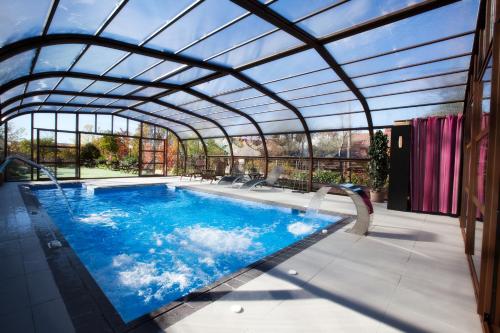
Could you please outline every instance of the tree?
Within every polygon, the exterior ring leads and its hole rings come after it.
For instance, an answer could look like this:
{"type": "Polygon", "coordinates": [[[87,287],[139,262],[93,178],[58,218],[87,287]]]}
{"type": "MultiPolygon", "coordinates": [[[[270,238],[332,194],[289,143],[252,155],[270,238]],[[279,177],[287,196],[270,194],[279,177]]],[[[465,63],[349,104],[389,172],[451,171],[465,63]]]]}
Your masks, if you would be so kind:
{"type": "Polygon", "coordinates": [[[101,152],[102,156],[104,154],[107,159],[111,159],[116,158],[117,154],[119,150],[119,146],[114,136],[106,135],[104,135],[97,140],[97,146],[101,152]]]}
{"type": "Polygon", "coordinates": [[[93,165],[97,159],[101,156],[101,153],[99,149],[92,143],[86,143],[81,149],[80,154],[80,158],[83,164],[91,164],[93,165]]]}

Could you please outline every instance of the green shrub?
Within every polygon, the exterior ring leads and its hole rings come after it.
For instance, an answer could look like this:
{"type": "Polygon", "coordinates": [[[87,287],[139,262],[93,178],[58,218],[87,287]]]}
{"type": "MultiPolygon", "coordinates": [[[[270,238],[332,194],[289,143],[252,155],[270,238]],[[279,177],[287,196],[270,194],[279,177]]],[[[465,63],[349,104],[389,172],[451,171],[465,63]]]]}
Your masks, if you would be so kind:
{"type": "Polygon", "coordinates": [[[375,134],[373,139],[370,145],[369,152],[370,160],[369,165],[370,187],[375,191],[379,191],[384,188],[388,176],[389,168],[388,143],[388,137],[379,129],[375,134]]]}
{"type": "Polygon", "coordinates": [[[323,170],[319,170],[321,171],[316,171],[313,176],[313,182],[316,183],[326,184],[329,183],[340,183],[342,182],[342,178],[340,173],[339,172],[323,170]]]}

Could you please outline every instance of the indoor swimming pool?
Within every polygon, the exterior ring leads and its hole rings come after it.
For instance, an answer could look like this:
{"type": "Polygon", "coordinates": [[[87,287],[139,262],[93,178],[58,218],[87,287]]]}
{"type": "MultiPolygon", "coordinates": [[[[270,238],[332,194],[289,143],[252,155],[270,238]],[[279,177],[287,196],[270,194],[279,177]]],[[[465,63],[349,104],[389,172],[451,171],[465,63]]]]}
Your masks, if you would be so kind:
{"type": "Polygon", "coordinates": [[[107,188],[89,189],[84,186],[72,186],[63,188],[74,214],[69,213],[66,205],[62,204],[62,195],[54,188],[33,187],[33,191],[42,205],[124,321],[128,322],[152,311],[240,269],[301,239],[308,235],[339,221],[340,217],[321,215],[307,216],[293,209],[226,197],[182,188],[169,187],[165,185],[150,185],[107,188]]]}

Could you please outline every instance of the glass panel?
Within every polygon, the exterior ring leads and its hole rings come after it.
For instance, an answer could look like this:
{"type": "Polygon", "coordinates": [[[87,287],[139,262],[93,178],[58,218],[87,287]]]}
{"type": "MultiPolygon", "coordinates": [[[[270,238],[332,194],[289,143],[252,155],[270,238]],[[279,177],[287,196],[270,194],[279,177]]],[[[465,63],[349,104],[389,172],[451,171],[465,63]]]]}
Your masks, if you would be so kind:
{"type": "Polygon", "coordinates": [[[473,40],[473,35],[467,36],[435,44],[425,46],[405,51],[399,52],[385,56],[341,66],[350,76],[356,76],[363,75],[389,69],[393,69],[405,66],[457,55],[467,53],[471,51],[473,40]]]}
{"type": "Polygon", "coordinates": [[[55,114],[53,113],[34,113],[34,121],[33,126],[34,128],[55,129],[55,114]]]}
{"type": "MultiPolygon", "coordinates": [[[[461,1],[452,4],[387,25],[328,44],[327,48],[338,62],[341,63],[374,55],[388,51],[395,50],[436,39],[438,39],[465,32],[475,30],[478,5],[479,1],[461,1]],[[458,17],[462,18],[459,20],[455,19],[458,17]]],[[[441,49],[438,49],[438,55],[447,49],[444,44],[441,49]]],[[[469,46],[472,47],[472,34],[469,39],[469,46]]]]}
{"type": "Polygon", "coordinates": [[[217,28],[234,19],[245,12],[242,8],[230,2],[215,0],[208,0],[203,2],[148,43],[146,45],[157,49],[171,51],[177,51],[181,49],[196,40],[206,35],[217,28]]]}
{"type": "Polygon", "coordinates": [[[254,135],[258,134],[258,132],[255,126],[251,124],[243,124],[245,125],[225,126],[225,129],[229,136],[241,136],[254,135]]]}
{"type": "Polygon", "coordinates": [[[216,138],[214,139],[209,139],[205,140],[205,143],[207,147],[207,154],[210,155],[229,155],[229,146],[227,140],[224,138],[216,138]]]}
{"type": "Polygon", "coordinates": [[[34,71],[36,73],[40,72],[55,71],[67,71],[73,63],[78,55],[83,51],[83,45],[79,44],[65,44],[63,45],[55,45],[43,47],[40,52],[34,71]]]}
{"type": "Polygon", "coordinates": [[[264,96],[264,95],[255,89],[249,88],[251,89],[246,89],[238,91],[233,93],[229,93],[222,95],[216,97],[216,99],[225,103],[251,98],[264,96]]]}
{"type": "Polygon", "coordinates": [[[265,37],[257,39],[257,40],[216,57],[210,60],[235,68],[244,65],[245,63],[260,59],[271,55],[303,44],[301,41],[282,31],[277,31],[265,37]]]}
{"type": "Polygon", "coordinates": [[[140,122],[139,122],[132,120],[128,120],[128,134],[134,136],[140,136],[141,132],[140,127],[140,122]]]}
{"type": "Polygon", "coordinates": [[[127,135],[127,119],[121,117],[115,116],[113,116],[113,134],[118,134],[127,135]]]}
{"type": "Polygon", "coordinates": [[[335,115],[322,117],[306,118],[306,121],[308,125],[310,130],[324,130],[333,129],[356,128],[366,128],[368,127],[365,114],[361,112],[360,113],[356,113],[341,115],[335,115]]]}
{"type": "Polygon", "coordinates": [[[347,101],[356,100],[355,95],[351,91],[347,92],[343,92],[331,94],[328,94],[317,96],[306,97],[297,99],[293,99],[289,100],[295,106],[299,108],[314,105],[336,103],[347,101]]]}
{"type": "Polygon", "coordinates": [[[76,115],[74,114],[58,114],[57,117],[57,129],[62,130],[71,131],[75,131],[76,129],[76,115]]]}
{"type": "Polygon", "coordinates": [[[338,103],[318,105],[310,106],[299,108],[299,110],[304,117],[308,117],[325,115],[345,113],[359,112],[363,110],[362,106],[360,102],[356,100],[352,101],[338,103]]]}
{"type": "Polygon", "coordinates": [[[440,61],[429,64],[416,66],[408,68],[400,69],[384,73],[365,76],[353,79],[354,83],[360,88],[372,85],[388,83],[396,81],[417,78],[428,75],[441,74],[454,71],[463,70],[468,71],[470,60],[470,56],[466,56],[448,60],[440,61]]]}
{"type": "Polygon", "coordinates": [[[381,1],[363,0],[358,0],[354,1],[350,1],[320,14],[298,23],[298,25],[316,37],[321,37],[352,26],[403,8],[415,3],[417,1],[409,0],[402,1],[398,0],[381,1]]]}
{"type": "Polygon", "coordinates": [[[76,64],[73,69],[73,71],[100,75],[110,68],[114,64],[126,54],[126,52],[104,47],[98,46],[90,46],[89,48],[76,64]]]}
{"type": "Polygon", "coordinates": [[[117,87],[118,85],[119,84],[115,83],[100,81],[96,81],[90,86],[86,89],[85,88],[85,92],[98,93],[105,93],[117,87]]]}
{"type": "Polygon", "coordinates": [[[150,69],[137,77],[136,78],[136,79],[149,81],[155,81],[181,68],[186,66],[174,62],[166,61],[165,61],[161,63],[150,69]]]}
{"type": "Polygon", "coordinates": [[[273,133],[292,132],[296,132],[303,131],[304,128],[299,120],[283,120],[279,121],[271,122],[258,123],[264,133],[273,133]]]}
{"type": "Polygon", "coordinates": [[[463,103],[452,103],[448,104],[444,104],[421,107],[413,107],[401,109],[393,109],[385,111],[375,111],[371,112],[372,120],[374,126],[390,126],[396,121],[407,120],[415,118],[425,118],[431,116],[440,116],[450,114],[457,114],[463,111],[463,103]]]}
{"type": "Polygon", "coordinates": [[[262,141],[259,136],[243,136],[239,137],[230,137],[232,143],[234,156],[264,156],[264,150],[262,141]]]}
{"type": "Polygon", "coordinates": [[[62,103],[66,103],[70,101],[74,96],[60,95],[50,95],[46,102],[62,103]]]}
{"type": "Polygon", "coordinates": [[[29,92],[45,90],[50,90],[54,89],[58,82],[59,82],[60,78],[45,78],[47,79],[42,79],[31,81],[29,82],[28,87],[26,91],[29,92]]]}
{"type": "Polygon", "coordinates": [[[328,69],[306,74],[266,84],[265,83],[266,87],[276,92],[281,91],[306,87],[315,84],[329,83],[340,80],[333,70],[328,69]]]}
{"type": "MultiPolygon", "coordinates": [[[[76,164],[72,164],[64,163],[64,165],[60,165],[56,166],[56,171],[57,177],[58,179],[65,178],[75,178],[76,176],[76,164]]],[[[67,152],[61,152],[64,153],[73,153],[74,150],[67,150],[67,152]]],[[[74,159],[69,159],[69,155],[68,158],[70,162],[74,162],[76,160],[74,159]]]]}
{"type": "Polygon", "coordinates": [[[49,29],[48,31],[50,34],[57,33],[76,33],[89,34],[93,35],[109,15],[121,1],[118,0],[61,0],[58,5],[57,9],[49,29]]]}
{"type": "Polygon", "coordinates": [[[482,108],[481,106],[482,114],[481,129],[487,128],[488,124],[489,116],[491,105],[491,90],[492,61],[492,57],[490,57],[487,67],[483,76],[482,82],[483,86],[482,97],[482,108]]]}
{"type": "Polygon", "coordinates": [[[269,5],[269,7],[291,21],[297,20],[305,16],[313,13],[319,10],[331,5],[338,4],[341,0],[317,0],[313,1],[293,0],[288,0],[286,1],[277,1],[269,5]]]}
{"type": "Polygon", "coordinates": [[[112,131],[112,116],[110,115],[97,115],[97,131],[95,132],[102,133],[111,133],[112,131]]]}
{"type": "Polygon", "coordinates": [[[346,85],[341,81],[337,81],[337,82],[321,84],[313,84],[315,86],[298,89],[289,89],[282,92],[278,93],[278,95],[286,100],[296,99],[299,98],[308,97],[312,95],[317,95],[322,94],[339,92],[344,91],[349,91],[346,85]]]}
{"type": "Polygon", "coordinates": [[[213,71],[201,68],[195,67],[194,67],[187,70],[183,71],[178,74],[174,75],[163,81],[164,82],[172,83],[177,84],[183,84],[213,73],[213,71]]]}
{"type": "Polygon", "coordinates": [[[0,85],[25,75],[29,74],[30,69],[32,60],[35,53],[35,50],[29,50],[16,55],[1,62],[0,63],[0,85]]]}
{"type": "Polygon", "coordinates": [[[244,71],[244,73],[259,82],[267,82],[292,76],[321,69],[328,68],[327,64],[315,50],[308,50],[273,61],[244,71]]]}
{"type": "Polygon", "coordinates": [[[28,97],[23,100],[23,105],[25,105],[31,103],[40,103],[44,101],[48,96],[49,95],[35,95],[37,96],[28,97]]]}
{"type": "Polygon", "coordinates": [[[195,86],[194,85],[194,89],[206,94],[210,96],[221,95],[228,92],[248,87],[246,84],[230,75],[226,75],[226,76],[195,86]]]}
{"type": "Polygon", "coordinates": [[[208,59],[213,56],[251,39],[265,33],[276,29],[273,25],[267,22],[255,15],[250,15],[229,26],[221,31],[209,37],[197,44],[180,53],[193,57],[204,59],[208,59]]]}
{"type": "Polygon", "coordinates": [[[74,147],[76,143],[76,134],[74,133],[61,132],[57,132],[57,145],[60,146],[72,146],[74,147]]]}
{"type": "Polygon", "coordinates": [[[26,0],[20,0],[18,1],[2,1],[2,12],[0,22],[0,47],[18,40],[35,36],[41,34],[45,20],[48,14],[52,1],[48,0],[40,0],[36,1],[26,0]]]}
{"type": "Polygon", "coordinates": [[[109,92],[109,93],[119,95],[124,95],[128,94],[137,89],[141,87],[142,86],[127,84],[123,84],[109,92]]]}
{"type": "Polygon", "coordinates": [[[165,89],[150,87],[151,88],[146,88],[134,93],[133,95],[136,96],[143,96],[150,97],[154,95],[161,94],[159,93],[165,92],[165,89]]]}
{"type": "Polygon", "coordinates": [[[97,98],[93,97],[85,97],[77,96],[79,97],[75,97],[72,101],[72,103],[83,104],[88,104],[95,100],[97,98]]]}
{"type": "Polygon", "coordinates": [[[370,97],[385,94],[389,94],[403,92],[408,92],[414,90],[434,88],[450,85],[461,84],[466,84],[468,75],[466,71],[461,73],[438,76],[434,77],[391,84],[369,88],[361,89],[362,94],[366,97],[370,97]]]}
{"type": "Polygon", "coordinates": [[[269,156],[275,157],[288,156],[300,157],[304,157],[308,156],[308,148],[307,139],[305,134],[280,134],[278,135],[265,136],[269,156]]]}
{"type": "Polygon", "coordinates": [[[149,57],[137,54],[131,54],[110,71],[107,74],[107,75],[124,78],[131,78],[144,71],[151,66],[155,64],[160,62],[160,60],[156,58],[149,57]]]}
{"type": "Polygon", "coordinates": [[[195,96],[182,92],[178,92],[160,98],[160,100],[177,105],[177,106],[199,100],[195,96]]]}
{"type": "Polygon", "coordinates": [[[465,93],[465,86],[459,86],[461,87],[444,88],[431,90],[420,92],[406,93],[382,97],[368,98],[367,101],[371,110],[373,110],[415,105],[431,103],[437,103],[442,102],[463,100],[465,93]]]}
{"type": "Polygon", "coordinates": [[[82,178],[124,177],[138,176],[139,144],[139,139],[116,136],[104,135],[91,135],[81,134],[81,148],[80,159],[81,163],[80,170],[82,178]]]}
{"type": "MultiPolygon", "coordinates": [[[[31,115],[22,115],[14,118],[8,121],[7,132],[8,155],[13,154],[17,154],[25,157],[26,158],[31,158],[31,115]]],[[[23,163],[11,163],[7,169],[7,178],[13,180],[23,180],[31,178],[31,168],[23,163]]]]}
{"type": "Polygon", "coordinates": [[[96,121],[95,115],[78,114],[79,120],[79,131],[90,132],[95,132],[95,119],[96,121]]]}
{"type": "Polygon", "coordinates": [[[102,34],[103,36],[128,42],[138,44],[163,25],[172,19],[190,4],[191,0],[179,0],[175,1],[155,0],[146,1],[140,0],[131,0],[127,4],[112,21],[106,28],[102,34]]]}
{"type": "Polygon", "coordinates": [[[0,96],[0,100],[2,103],[9,99],[19,95],[22,95],[24,91],[26,84],[20,84],[22,85],[18,85],[13,88],[10,89],[5,92],[0,96]]]}

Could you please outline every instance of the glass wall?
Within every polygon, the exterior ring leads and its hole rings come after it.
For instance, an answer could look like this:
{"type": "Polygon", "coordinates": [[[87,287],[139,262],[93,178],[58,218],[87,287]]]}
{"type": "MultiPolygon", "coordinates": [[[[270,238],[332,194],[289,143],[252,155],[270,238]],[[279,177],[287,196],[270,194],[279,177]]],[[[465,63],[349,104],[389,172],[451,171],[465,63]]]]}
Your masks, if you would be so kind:
{"type": "MultiPolygon", "coordinates": [[[[32,152],[31,145],[32,134],[31,129],[32,119],[31,115],[24,115],[15,118],[7,123],[7,155],[11,155],[14,154],[22,156],[29,159],[32,159],[32,152]]],[[[10,163],[6,173],[6,175],[8,180],[30,180],[32,176],[32,168],[26,165],[26,164],[16,161],[10,163]]]]}
{"type": "MultiPolygon", "coordinates": [[[[126,177],[145,175],[167,175],[167,166],[171,175],[177,175],[179,168],[179,144],[177,138],[165,128],[113,115],[91,114],[80,114],[60,112],[38,112],[40,113],[27,114],[11,119],[5,124],[0,125],[0,160],[9,154],[18,154],[44,165],[60,179],[89,178],[126,177]],[[167,149],[166,140],[170,140],[171,148],[167,149]],[[166,158],[167,153],[170,157],[166,158]]],[[[7,180],[46,180],[47,176],[39,171],[19,162],[14,162],[7,168],[7,180]]]]}

